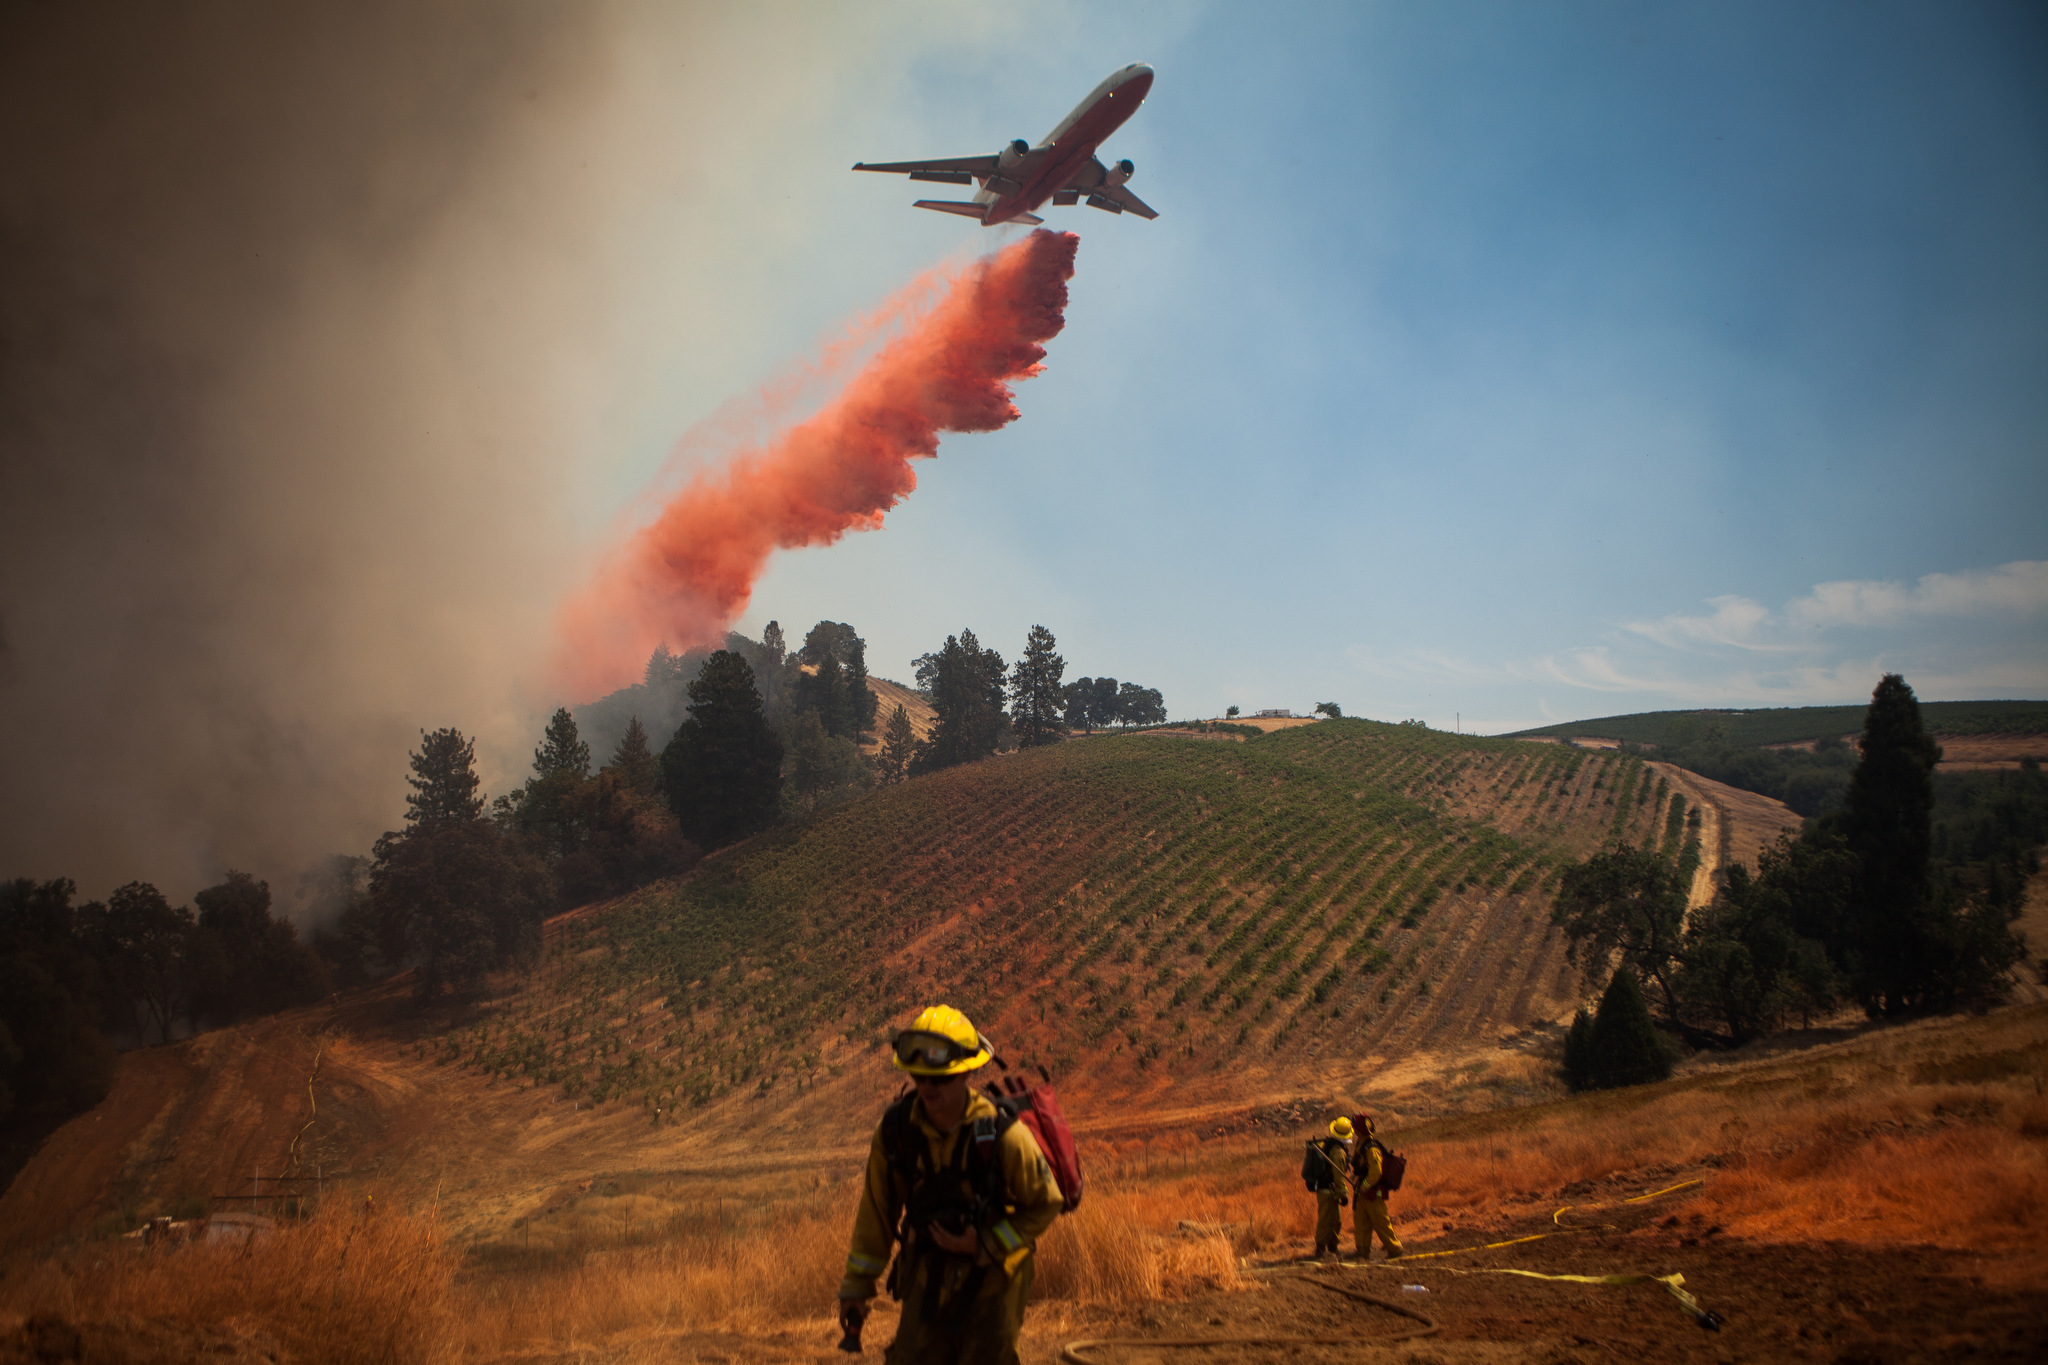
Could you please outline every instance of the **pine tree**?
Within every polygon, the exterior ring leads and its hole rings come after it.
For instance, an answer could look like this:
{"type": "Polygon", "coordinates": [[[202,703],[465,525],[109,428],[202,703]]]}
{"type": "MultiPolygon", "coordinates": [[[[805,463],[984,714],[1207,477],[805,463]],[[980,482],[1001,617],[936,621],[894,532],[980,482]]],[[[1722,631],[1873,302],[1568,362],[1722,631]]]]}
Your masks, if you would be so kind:
{"type": "Polygon", "coordinates": [[[1872,694],[1859,744],[1863,755],[1848,784],[1842,828],[1856,867],[1852,877],[1851,988],[1871,1013],[1899,1013],[1925,1003],[1936,939],[1929,874],[1933,770],[1941,751],[1924,732],[1914,694],[1900,675],[1886,674],[1872,694]]]}
{"type": "Polygon", "coordinates": [[[1576,1092],[1590,1088],[1590,1038],[1592,1023],[1591,1017],[1583,1007],[1576,1012],[1565,1040],[1562,1064],[1563,1075],[1569,1089],[1576,1092]]]}
{"type": "Polygon", "coordinates": [[[1847,966],[1851,991],[1871,1015],[1893,1015],[1949,1006],[1968,996],[1998,996],[2006,990],[2005,971],[2020,957],[2020,946],[1993,904],[1932,871],[1933,771],[1942,751],[1924,731],[1914,693],[1901,676],[1888,673],[1874,690],[1860,739],[1861,759],[1851,778],[1838,828],[1853,865],[1841,956],[1847,966]]]}
{"type": "Polygon", "coordinates": [[[878,698],[870,685],[865,658],[865,642],[856,635],[851,643],[850,656],[846,662],[846,685],[853,718],[853,734],[855,738],[874,729],[878,708],[878,698]]]}
{"type": "Polygon", "coordinates": [[[940,652],[920,656],[915,662],[919,690],[930,700],[937,722],[912,761],[914,771],[927,772],[988,757],[995,752],[1009,726],[1004,712],[1006,665],[998,652],[983,649],[972,631],[964,628],[958,637],[949,637],[940,652]]]}
{"type": "Polygon", "coordinates": [[[901,781],[906,776],[915,748],[915,734],[904,707],[899,704],[893,710],[884,734],[878,765],[880,780],[887,786],[901,781]]]}
{"type": "Polygon", "coordinates": [[[1609,1088],[1641,1084],[1668,1078],[1672,1069],[1672,1058],[1654,1025],[1633,973],[1624,968],[1615,971],[1593,1018],[1583,1050],[1586,1085],[1591,1088],[1609,1088]]]}
{"type": "Polygon", "coordinates": [[[661,755],[663,787],[685,835],[705,849],[720,847],[766,827],[775,818],[780,794],[783,747],[766,721],[750,665],[736,653],[722,650],[712,654],[688,689],[690,712],[661,755]]]}
{"type": "Polygon", "coordinates": [[[650,657],[643,674],[643,685],[651,689],[664,687],[674,681],[677,675],[680,661],[664,641],[657,646],[650,657]]]}
{"type": "Polygon", "coordinates": [[[533,767],[536,775],[542,779],[557,774],[568,774],[580,779],[589,777],[589,746],[581,740],[576,722],[566,707],[558,707],[547,726],[542,743],[534,752],[533,767]]]}
{"type": "Polygon", "coordinates": [[[407,797],[408,832],[436,825],[479,819],[485,805],[478,791],[481,782],[474,771],[474,744],[453,727],[422,733],[423,745],[411,755],[412,776],[407,779],[414,792],[407,797]]]}
{"type": "Polygon", "coordinates": [[[1062,683],[1065,661],[1056,651],[1056,637],[1043,625],[1034,625],[1028,634],[1025,649],[1011,672],[1009,687],[1012,725],[1018,736],[1020,747],[1034,747],[1055,742],[1064,736],[1061,715],[1064,698],[1062,683]]]}
{"type": "Polygon", "coordinates": [[[637,715],[630,719],[628,727],[606,768],[616,772],[634,790],[644,793],[652,793],[658,785],[659,764],[657,759],[650,749],[646,732],[637,715]]]}

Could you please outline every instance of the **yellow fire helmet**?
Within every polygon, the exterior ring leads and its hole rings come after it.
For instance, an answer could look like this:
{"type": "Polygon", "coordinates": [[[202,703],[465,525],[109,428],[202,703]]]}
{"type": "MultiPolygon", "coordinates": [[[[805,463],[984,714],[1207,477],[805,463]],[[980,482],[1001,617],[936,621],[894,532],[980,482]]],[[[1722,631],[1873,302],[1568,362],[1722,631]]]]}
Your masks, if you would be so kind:
{"type": "Polygon", "coordinates": [[[898,1070],[921,1076],[954,1076],[976,1070],[991,1060],[993,1044],[978,1032],[962,1011],[947,1005],[936,1005],[924,1009],[907,1029],[895,1036],[893,1064],[898,1070]]]}
{"type": "Polygon", "coordinates": [[[1349,1118],[1340,1116],[1331,1123],[1329,1130],[1331,1135],[1336,1138],[1348,1140],[1353,1136],[1354,1128],[1349,1118]]]}

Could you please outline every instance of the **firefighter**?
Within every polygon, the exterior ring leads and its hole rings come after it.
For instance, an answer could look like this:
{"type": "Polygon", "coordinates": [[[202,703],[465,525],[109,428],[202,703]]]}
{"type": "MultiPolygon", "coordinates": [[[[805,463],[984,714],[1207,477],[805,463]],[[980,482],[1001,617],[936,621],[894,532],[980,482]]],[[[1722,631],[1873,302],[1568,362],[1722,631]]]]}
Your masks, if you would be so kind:
{"type": "Polygon", "coordinates": [[[1376,1124],[1370,1116],[1358,1115],[1354,1124],[1359,1136],[1356,1150],[1352,1158],[1352,1184],[1354,1192],[1352,1215],[1355,1254],[1358,1260],[1368,1260],[1373,1233],[1377,1234],[1389,1260],[1402,1256],[1401,1245],[1392,1225],[1385,1192],[1378,1188],[1384,1173],[1384,1150],[1376,1139],[1376,1124]]]}
{"type": "Polygon", "coordinates": [[[1034,1242],[1060,1214],[1063,1201],[1055,1176],[1027,1126],[1000,1113],[988,1098],[970,1089],[970,1075],[990,1061],[994,1049],[960,1010],[942,1004],[925,1009],[894,1041],[893,1065],[912,1080],[915,1090],[887,1108],[875,1131],[838,1301],[847,1350],[858,1350],[858,1336],[893,1246],[897,1250],[886,1288],[903,1305],[897,1333],[884,1355],[885,1365],[1016,1365],[1024,1306],[1034,1276],[1034,1242]]]}
{"type": "Polygon", "coordinates": [[[1331,1123],[1328,1136],[1308,1141],[1302,1172],[1305,1186],[1316,1195],[1318,1213],[1313,1255],[1337,1254],[1341,1222],[1339,1211],[1345,1204],[1346,1173],[1350,1162],[1350,1140],[1354,1127],[1348,1118],[1341,1116],[1331,1123]]]}

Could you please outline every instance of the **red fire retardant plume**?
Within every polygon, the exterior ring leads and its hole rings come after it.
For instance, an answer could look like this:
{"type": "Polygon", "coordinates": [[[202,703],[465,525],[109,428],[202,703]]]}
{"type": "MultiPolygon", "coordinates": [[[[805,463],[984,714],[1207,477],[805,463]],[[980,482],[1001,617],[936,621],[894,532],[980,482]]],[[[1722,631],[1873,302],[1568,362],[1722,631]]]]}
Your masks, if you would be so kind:
{"type": "Polygon", "coordinates": [[[572,695],[590,697],[639,680],[646,659],[660,643],[681,649],[722,644],[774,549],[830,544],[850,529],[878,529],[886,511],[917,486],[911,460],[935,456],[941,432],[993,431],[1019,416],[1009,383],[1039,373],[1047,341],[1061,330],[1078,237],[1039,230],[966,268],[928,311],[879,351],[819,413],[775,437],[766,447],[741,453],[722,469],[699,475],[606,562],[591,584],[564,605],[560,619],[559,680],[572,695]]]}

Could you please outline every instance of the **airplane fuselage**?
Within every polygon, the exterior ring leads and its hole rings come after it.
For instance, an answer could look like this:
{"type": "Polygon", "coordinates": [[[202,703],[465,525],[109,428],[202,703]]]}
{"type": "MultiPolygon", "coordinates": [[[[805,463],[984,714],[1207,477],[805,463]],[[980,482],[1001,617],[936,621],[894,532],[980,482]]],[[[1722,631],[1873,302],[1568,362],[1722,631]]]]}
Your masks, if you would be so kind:
{"type": "Polygon", "coordinates": [[[989,226],[1003,223],[1039,208],[1061,190],[1102,143],[1136,112],[1152,85],[1155,74],[1149,65],[1133,64],[1109,76],[1038,144],[1018,160],[1019,179],[998,173],[975,198],[991,205],[982,221],[989,226]]]}

